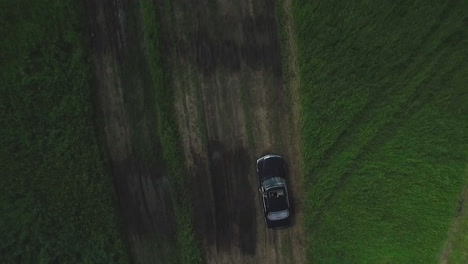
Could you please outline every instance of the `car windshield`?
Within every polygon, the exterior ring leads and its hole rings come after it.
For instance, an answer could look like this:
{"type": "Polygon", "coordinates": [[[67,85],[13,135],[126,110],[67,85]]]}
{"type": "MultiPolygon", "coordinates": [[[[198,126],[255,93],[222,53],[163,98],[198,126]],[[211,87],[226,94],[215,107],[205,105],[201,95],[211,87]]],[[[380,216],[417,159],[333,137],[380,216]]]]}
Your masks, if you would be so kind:
{"type": "Polygon", "coordinates": [[[266,190],[267,189],[274,187],[281,187],[285,186],[285,181],[283,178],[279,177],[268,177],[270,178],[266,178],[263,182],[263,186],[266,190]]]}
{"type": "Polygon", "coordinates": [[[274,212],[270,212],[267,216],[268,219],[272,221],[285,219],[286,218],[289,216],[289,212],[288,210],[284,210],[282,211],[274,212]]]}

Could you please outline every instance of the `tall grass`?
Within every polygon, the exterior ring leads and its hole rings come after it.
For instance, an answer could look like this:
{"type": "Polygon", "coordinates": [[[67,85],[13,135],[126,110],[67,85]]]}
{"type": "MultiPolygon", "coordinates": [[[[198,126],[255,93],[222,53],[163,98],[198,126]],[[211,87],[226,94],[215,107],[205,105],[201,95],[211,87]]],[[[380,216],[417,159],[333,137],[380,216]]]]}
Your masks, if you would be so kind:
{"type": "Polygon", "coordinates": [[[297,35],[301,88],[307,211],[308,259],[317,263],[435,263],[456,210],[456,200],[466,181],[464,168],[467,163],[468,135],[468,97],[467,93],[468,73],[468,33],[466,29],[468,5],[462,2],[415,1],[367,2],[354,3],[338,1],[314,2],[298,0],[293,2],[293,14],[297,35]]]}
{"type": "Polygon", "coordinates": [[[0,80],[0,259],[0,263],[128,263],[128,255],[121,238],[113,200],[114,196],[109,175],[97,143],[93,123],[90,95],[90,75],[83,38],[83,5],[73,1],[18,1],[1,1],[0,14],[0,80]]]}

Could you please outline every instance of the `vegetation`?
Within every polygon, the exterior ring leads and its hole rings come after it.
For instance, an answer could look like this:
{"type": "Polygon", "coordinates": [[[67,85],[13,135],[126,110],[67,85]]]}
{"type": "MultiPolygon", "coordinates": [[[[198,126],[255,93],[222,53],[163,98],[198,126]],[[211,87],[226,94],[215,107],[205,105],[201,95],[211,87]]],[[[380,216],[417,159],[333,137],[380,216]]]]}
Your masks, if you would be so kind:
{"type": "Polygon", "coordinates": [[[468,146],[468,63],[468,4],[463,1],[387,1],[365,1],[357,2],[296,0],[293,4],[293,15],[296,28],[301,85],[302,110],[307,211],[308,259],[316,263],[433,263],[437,261],[456,211],[458,197],[467,180],[465,170],[468,146]]]}
{"type": "Polygon", "coordinates": [[[81,2],[67,0],[53,1],[38,0],[34,1],[15,0],[11,1],[1,1],[0,16],[0,77],[0,169],[1,173],[0,194],[0,263],[128,263],[128,256],[122,240],[116,215],[112,185],[105,163],[97,143],[93,123],[90,95],[90,74],[83,40],[84,10],[81,2]]]}
{"type": "Polygon", "coordinates": [[[174,208],[177,225],[177,240],[179,248],[179,262],[184,264],[203,263],[203,259],[200,247],[193,230],[190,204],[186,195],[187,180],[184,168],[181,147],[178,140],[176,119],[174,115],[173,96],[173,92],[168,83],[169,78],[163,67],[163,60],[161,56],[160,39],[159,27],[156,14],[156,8],[152,0],[144,0],[141,4],[141,9],[143,25],[144,40],[151,78],[155,89],[155,112],[157,116],[158,126],[158,136],[160,137],[164,160],[166,161],[170,177],[171,189],[174,204],[174,208]]]}

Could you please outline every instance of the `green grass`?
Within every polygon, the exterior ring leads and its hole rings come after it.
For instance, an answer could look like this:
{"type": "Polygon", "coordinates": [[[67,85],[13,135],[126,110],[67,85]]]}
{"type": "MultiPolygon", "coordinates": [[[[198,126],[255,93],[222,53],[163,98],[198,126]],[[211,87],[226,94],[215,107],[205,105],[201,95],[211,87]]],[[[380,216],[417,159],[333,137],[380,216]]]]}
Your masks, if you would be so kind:
{"type": "Polygon", "coordinates": [[[177,225],[177,238],[179,254],[179,262],[184,264],[203,263],[203,258],[200,246],[193,231],[191,209],[190,204],[186,195],[187,191],[187,179],[183,164],[183,159],[181,147],[179,143],[176,120],[174,115],[173,96],[173,92],[171,86],[169,86],[169,77],[164,69],[160,46],[160,34],[158,22],[156,14],[156,8],[152,0],[145,0],[141,2],[141,9],[144,39],[151,77],[155,91],[155,112],[157,116],[158,125],[158,129],[157,133],[161,140],[161,145],[164,159],[167,163],[177,225]]]}
{"type": "Polygon", "coordinates": [[[93,122],[90,93],[90,72],[87,62],[86,46],[83,40],[85,17],[83,5],[71,1],[1,1],[0,12],[0,77],[0,169],[1,173],[0,192],[0,263],[128,263],[128,254],[122,240],[116,215],[112,185],[103,156],[97,143],[93,122]]]}
{"type": "Polygon", "coordinates": [[[468,41],[467,35],[468,5],[464,2],[415,1],[411,2],[398,1],[382,2],[368,1],[357,3],[338,1],[314,2],[299,0],[293,2],[293,15],[296,29],[301,86],[302,129],[306,186],[307,258],[315,263],[434,263],[442,249],[446,235],[456,211],[456,200],[466,180],[464,170],[468,160],[468,93],[468,41]]]}

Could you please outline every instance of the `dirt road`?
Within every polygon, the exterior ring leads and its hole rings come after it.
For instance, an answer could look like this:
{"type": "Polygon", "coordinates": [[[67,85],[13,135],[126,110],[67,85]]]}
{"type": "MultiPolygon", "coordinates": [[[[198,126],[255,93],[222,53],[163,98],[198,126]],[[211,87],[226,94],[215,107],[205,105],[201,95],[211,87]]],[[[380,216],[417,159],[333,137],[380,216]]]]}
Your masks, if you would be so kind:
{"type": "MultiPolygon", "coordinates": [[[[294,67],[288,67],[288,81],[283,80],[283,68],[274,1],[265,0],[217,1],[155,0],[161,22],[166,64],[176,98],[175,106],[188,175],[191,183],[189,189],[194,211],[195,230],[202,243],[207,263],[304,263],[304,257],[301,176],[298,134],[298,111],[294,67]],[[258,185],[255,168],[255,159],[266,153],[283,154],[289,165],[288,179],[295,211],[293,226],[287,229],[272,231],[265,228],[260,198],[256,190],[258,185]]],[[[90,35],[92,42],[92,58],[95,65],[97,105],[103,132],[125,228],[130,239],[131,249],[138,263],[150,263],[156,259],[170,259],[175,252],[175,229],[165,165],[160,155],[159,140],[153,136],[157,125],[152,115],[151,88],[142,43],[138,2],[118,0],[87,1],[90,35]]]]}
{"type": "Polygon", "coordinates": [[[191,181],[190,194],[193,200],[196,231],[204,246],[208,263],[304,263],[304,245],[301,218],[302,209],[301,200],[299,153],[295,128],[297,115],[293,110],[294,93],[283,80],[281,53],[274,2],[265,0],[249,1],[204,1],[198,2],[181,0],[160,3],[165,49],[175,91],[177,116],[187,167],[191,181]],[[266,229],[263,218],[260,198],[256,190],[258,185],[255,168],[255,160],[265,153],[276,153],[284,156],[289,164],[289,182],[295,203],[296,215],[294,225],[289,229],[274,231],[266,229]]]}

